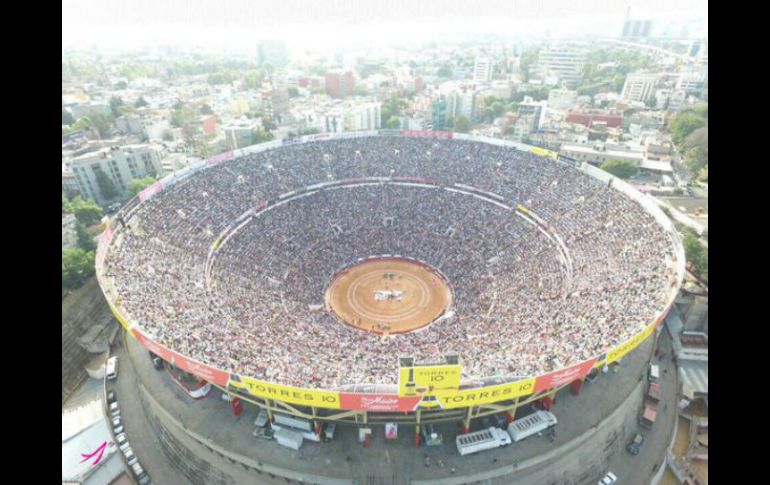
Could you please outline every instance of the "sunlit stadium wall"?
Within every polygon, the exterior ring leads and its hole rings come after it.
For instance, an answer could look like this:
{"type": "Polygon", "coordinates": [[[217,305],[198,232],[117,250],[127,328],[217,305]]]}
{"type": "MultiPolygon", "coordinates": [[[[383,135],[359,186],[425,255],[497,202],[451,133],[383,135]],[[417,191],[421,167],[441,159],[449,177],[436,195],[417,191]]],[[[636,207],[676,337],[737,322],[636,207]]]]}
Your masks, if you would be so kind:
{"type": "MultiPolygon", "coordinates": [[[[572,162],[559,159],[557,152],[510,141],[457,133],[401,130],[372,131],[309,135],[289,140],[277,140],[224,153],[184,168],[165,177],[143,191],[124,205],[100,238],[95,262],[97,279],[112,311],[123,327],[145,347],[184,370],[223,387],[231,386],[245,390],[256,397],[321,408],[374,411],[413,411],[419,402],[393,394],[394,385],[351,384],[334,391],[302,389],[274,384],[228,373],[181,355],[157,343],[125,312],[111,282],[104,276],[104,264],[111,242],[121,234],[121,224],[116,222],[120,217],[127,225],[141,203],[193,174],[224,162],[246,155],[300,143],[320,142],[324,140],[382,136],[424,137],[440,139],[458,139],[509,147],[547,157],[557,162],[575,166],[572,162]],[[376,401],[375,408],[366,403],[376,401]]],[[[671,221],[653,201],[630,185],[595,167],[583,163],[578,169],[586,174],[608,184],[640,204],[668,233],[674,246],[676,278],[664,309],[644,330],[605,354],[564,369],[507,383],[479,388],[464,388],[439,398],[443,407],[448,409],[497,402],[548,390],[585,377],[590,370],[618,360],[646,340],[662,322],[673,304],[684,277],[685,257],[680,238],[671,221]],[[466,403],[465,398],[473,395],[473,404],[466,403]],[[477,399],[482,394],[486,399],[477,399]]]]}

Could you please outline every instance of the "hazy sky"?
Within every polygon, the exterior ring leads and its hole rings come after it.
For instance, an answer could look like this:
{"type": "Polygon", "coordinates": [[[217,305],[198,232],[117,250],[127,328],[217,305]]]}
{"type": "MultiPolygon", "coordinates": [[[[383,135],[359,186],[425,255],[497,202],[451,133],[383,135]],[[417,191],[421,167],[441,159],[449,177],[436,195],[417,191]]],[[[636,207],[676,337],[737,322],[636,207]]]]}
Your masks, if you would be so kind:
{"type": "Polygon", "coordinates": [[[127,47],[166,43],[224,45],[252,44],[260,38],[280,38],[292,45],[314,47],[333,45],[347,45],[354,47],[356,42],[378,40],[389,42],[406,42],[427,40],[439,33],[495,33],[513,35],[537,35],[546,32],[553,36],[586,32],[616,36],[628,6],[634,18],[652,18],[659,23],[688,18],[708,19],[708,0],[381,0],[62,0],[62,42],[64,47],[94,44],[106,47],[127,47]]]}

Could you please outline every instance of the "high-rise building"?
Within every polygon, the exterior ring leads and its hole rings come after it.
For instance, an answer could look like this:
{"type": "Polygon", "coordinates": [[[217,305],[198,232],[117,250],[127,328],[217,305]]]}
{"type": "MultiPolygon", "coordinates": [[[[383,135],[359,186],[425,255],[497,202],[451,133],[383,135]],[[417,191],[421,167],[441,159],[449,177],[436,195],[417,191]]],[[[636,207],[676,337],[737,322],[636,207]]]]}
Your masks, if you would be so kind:
{"type": "Polygon", "coordinates": [[[622,93],[623,98],[629,101],[633,101],[646,102],[653,95],[658,79],[658,75],[653,73],[637,72],[628,75],[625,82],[622,93]]]}
{"type": "Polygon", "coordinates": [[[432,109],[431,128],[436,131],[444,131],[448,129],[449,121],[451,117],[448,111],[448,103],[446,97],[442,97],[432,103],[432,109]]]}
{"type": "Polygon", "coordinates": [[[475,59],[473,75],[473,81],[477,83],[487,83],[491,81],[492,77],[492,60],[487,57],[476,57],[475,59]]]}
{"type": "Polygon", "coordinates": [[[585,55],[585,51],[579,48],[570,46],[555,46],[541,49],[538,57],[537,68],[538,73],[543,77],[557,76],[561,84],[568,88],[573,88],[579,85],[582,80],[585,55]]]}
{"type": "Polygon", "coordinates": [[[621,38],[631,40],[649,38],[652,30],[652,20],[633,20],[627,19],[624,23],[621,38]]]}
{"type": "Polygon", "coordinates": [[[352,94],[354,84],[352,71],[335,70],[327,72],[325,76],[326,86],[326,93],[333,98],[342,98],[352,94]]]}
{"type": "Polygon", "coordinates": [[[128,184],[131,180],[151,176],[158,176],[163,174],[160,153],[156,146],[145,144],[139,144],[120,147],[112,147],[85,154],[70,161],[70,165],[75,176],[79,188],[84,197],[94,199],[98,204],[102,205],[122,196],[128,188],[128,184]],[[100,174],[106,175],[118,193],[116,197],[107,197],[103,192],[99,179],[102,178],[100,174]]]}

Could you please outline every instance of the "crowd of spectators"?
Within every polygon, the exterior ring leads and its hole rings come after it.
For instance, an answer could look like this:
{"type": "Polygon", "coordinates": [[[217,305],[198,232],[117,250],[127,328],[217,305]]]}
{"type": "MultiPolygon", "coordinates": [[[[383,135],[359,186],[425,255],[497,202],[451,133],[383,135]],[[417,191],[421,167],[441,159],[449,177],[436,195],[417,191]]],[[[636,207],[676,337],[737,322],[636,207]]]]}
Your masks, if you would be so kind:
{"type": "Polygon", "coordinates": [[[537,375],[599,356],[642,330],[663,309],[667,292],[674,283],[673,244],[664,230],[636,202],[569,165],[510,148],[468,141],[391,137],[369,137],[291,145],[221,163],[180,181],[142,204],[109,249],[105,274],[113,281],[122,309],[158,342],[199,361],[241,375],[299,387],[332,389],[352,383],[393,384],[397,379],[398,356],[412,356],[419,362],[440,362],[447,353],[460,355],[464,378],[537,375]],[[360,258],[393,253],[425,261],[445,274],[454,292],[454,316],[414,332],[384,337],[339,323],[333,313],[317,309],[335,272],[360,258]],[[367,177],[422,177],[439,187],[372,182],[321,189],[282,204],[274,204],[252,217],[209,257],[210,250],[222,232],[247,211],[282,194],[324,182],[367,177]],[[445,189],[459,183],[500,195],[507,206],[522,205],[541,217],[566,245],[566,259],[552,236],[504,207],[467,194],[445,189]]]}

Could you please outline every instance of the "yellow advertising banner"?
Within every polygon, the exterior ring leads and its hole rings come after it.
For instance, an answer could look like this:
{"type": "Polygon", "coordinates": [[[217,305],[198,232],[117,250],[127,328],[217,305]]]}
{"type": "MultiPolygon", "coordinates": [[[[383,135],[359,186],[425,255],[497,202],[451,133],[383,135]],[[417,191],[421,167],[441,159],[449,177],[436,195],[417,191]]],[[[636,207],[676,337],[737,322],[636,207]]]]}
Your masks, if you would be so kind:
{"type": "Polygon", "coordinates": [[[532,147],[531,152],[537,155],[548,157],[553,159],[556,160],[558,156],[558,153],[553,151],[537,147],[532,147]]]}
{"type": "Polygon", "coordinates": [[[254,396],[265,399],[272,399],[299,405],[333,409],[340,409],[340,398],[338,392],[334,392],[319,390],[311,390],[279,385],[256,380],[247,377],[231,375],[231,379],[228,384],[235,388],[242,389],[254,396]]]}
{"type": "Polygon", "coordinates": [[[461,365],[436,365],[434,366],[425,366],[401,367],[399,371],[399,396],[403,397],[424,396],[434,396],[444,392],[455,391],[459,389],[461,376],[461,365]]]}
{"type": "Polygon", "coordinates": [[[448,409],[494,403],[500,401],[513,399],[517,397],[528,395],[533,393],[536,379],[533,377],[511,383],[504,384],[480,388],[439,394],[437,398],[444,409],[448,409]]]}
{"type": "Polygon", "coordinates": [[[608,353],[606,363],[609,364],[616,361],[624,356],[634,349],[644,341],[655,329],[658,322],[654,322],[649,325],[641,332],[608,353]]]}
{"type": "Polygon", "coordinates": [[[120,313],[110,300],[110,298],[106,297],[109,306],[113,314],[122,326],[127,330],[129,329],[129,325],[127,321],[125,319],[120,313]]]}

